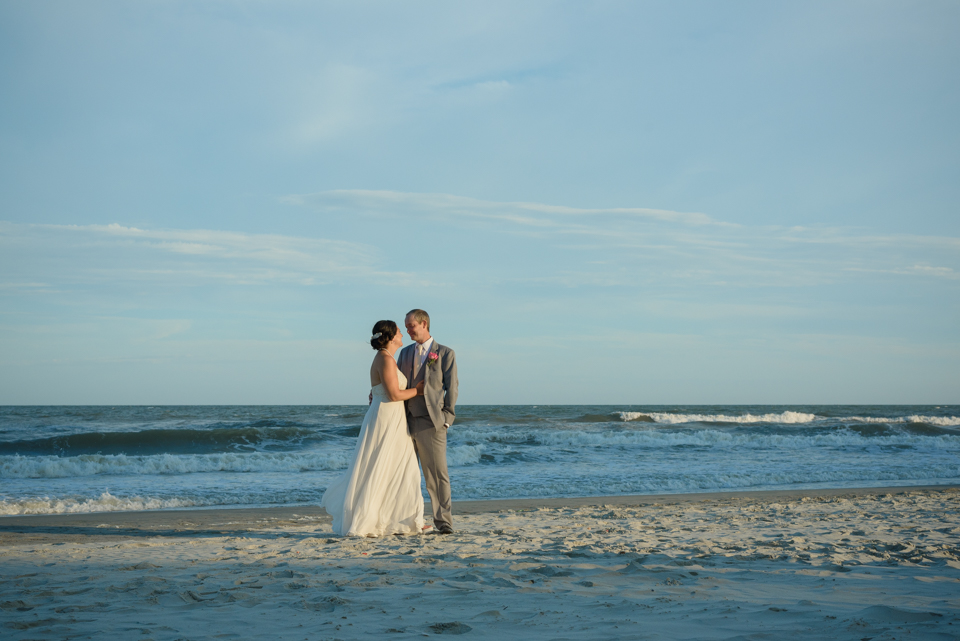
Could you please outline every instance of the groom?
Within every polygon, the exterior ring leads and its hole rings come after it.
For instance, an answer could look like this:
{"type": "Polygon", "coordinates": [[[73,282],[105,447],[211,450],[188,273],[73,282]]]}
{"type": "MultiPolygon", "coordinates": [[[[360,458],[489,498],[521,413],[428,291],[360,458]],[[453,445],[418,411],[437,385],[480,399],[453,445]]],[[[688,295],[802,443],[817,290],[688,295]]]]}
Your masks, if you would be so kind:
{"type": "Polygon", "coordinates": [[[399,367],[412,387],[423,381],[425,385],[423,395],[405,401],[408,426],[423,473],[432,508],[435,527],[440,534],[453,533],[451,493],[446,458],[446,431],[455,419],[455,408],[458,392],[457,367],[453,350],[436,342],[431,336],[429,315],[422,309],[413,309],[405,316],[405,326],[408,334],[414,343],[402,349],[399,356],[399,367]]]}

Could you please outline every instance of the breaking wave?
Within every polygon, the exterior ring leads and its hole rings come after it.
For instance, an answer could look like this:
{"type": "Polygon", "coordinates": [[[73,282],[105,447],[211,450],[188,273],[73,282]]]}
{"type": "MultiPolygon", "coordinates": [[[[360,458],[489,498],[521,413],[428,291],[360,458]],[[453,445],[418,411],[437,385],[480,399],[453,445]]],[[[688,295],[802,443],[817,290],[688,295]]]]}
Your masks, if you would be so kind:
{"type": "Polygon", "coordinates": [[[195,501],[187,499],[164,499],[136,496],[125,498],[116,497],[105,491],[99,497],[87,499],[62,499],[43,497],[9,500],[0,500],[0,515],[62,514],[67,513],[81,513],[153,510],[196,506],[195,501]]]}
{"type": "Polygon", "coordinates": [[[447,461],[450,466],[463,466],[478,463],[486,448],[482,445],[463,445],[449,448],[447,452],[447,461]]]}
{"type": "Polygon", "coordinates": [[[165,454],[149,456],[107,455],[95,454],[70,457],[44,456],[39,457],[5,456],[0,457],[0,478],[59,478],[104,475],[164,475],[209,472],[298,472],[318,470],[337,470],[347,468],[348,453],[256,453],[229,453],[198,455],[179,455],[165,454]]]}
{"type": "Polygon", "coordinates": [[[748,414],[734,416],[719,414],[712,415],[702,414],[683,414],[644,412],[620,412],[621,421],[635,421],[654,422],[664,424],[677,424],[698,422],[703,423],[770,423],[793,424],[809,423],[817,419],[817,415],[790,411],[780,413],[756,415],[748,414]]]}
{"type": "Polygon", "coordinates": [[[913,423],[944,427],[960,426],[960,417],[950,416],[936,416],[912,415],[905,417],[868,417],[860,416],[838,417],[824,417],[808,413],[789,411],[779,413],[730,415],[718,414],[696,414],[641,412],[624,412],[619,413],[621,422],[652,422],[662,424],[709,423],[751,424],[760,423],[783,424],[804,424],[828,420],[843,423],[908,424],[913,423]]]}
{"type": "Polygon", "coordinates": [[[647,429],[617,431],[545,430],[532,429],[504,431],[472,428],[464,431],[463,438],[469,441],[533,446],[542,445],[576,448],[583,446],[636,446],[649,449],[672,448],[680,446],[694,446],[721,449],[758,449],[801,450],[820,447],[840,448],[897,447],[923,448],[947,450],[960,448],[960,436],[950,434],[930,436],[896,432],[883,435],[865,435],[854,430],[843,429],[814,433],[743,433],[706,429],[691,431],[670,431],[647,429]]]}
{"type": "Polygon", "coordinates": [[[0,454],[55,454],[68,455],[91,454],[156,454],[160,453],[181,454],[281,449],[299,446],[306,442],[322,439],[323,435],[307,428],[295,425],[281,425],[268,421],[259,421],[253,425],[220,427],[209,429],[182,428],[174,429],[152,429],[124,432],[86,432],[35,439],[0,442],[0,454]]]}
{"type": "Polygon", "coordinates": [[[960,417],[954,417],[950,416],[946,417],[914,415],[906,417],[889,418],[885,417],[865,417],[855,416],[842,419],[846,422],[876,423],[885,424],[904,424],[913,423],[931,425],[941,427],[949,427],[960,426],[960,417]]]}

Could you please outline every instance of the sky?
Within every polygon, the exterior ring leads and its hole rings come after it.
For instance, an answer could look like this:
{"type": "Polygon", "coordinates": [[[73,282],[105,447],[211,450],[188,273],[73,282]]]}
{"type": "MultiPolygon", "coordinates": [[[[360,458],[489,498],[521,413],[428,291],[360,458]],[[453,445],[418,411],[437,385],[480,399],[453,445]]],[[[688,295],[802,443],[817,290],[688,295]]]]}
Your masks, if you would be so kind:
{"type": "Polygon", "coordinates": [[[698,2],[389,2],[0,0],[0,404],[365,404],[372,324],[419,306],[431,314],[433,336],[457,352],[461,404],[960,404],[960,11],[953,1],[698,2]]]}

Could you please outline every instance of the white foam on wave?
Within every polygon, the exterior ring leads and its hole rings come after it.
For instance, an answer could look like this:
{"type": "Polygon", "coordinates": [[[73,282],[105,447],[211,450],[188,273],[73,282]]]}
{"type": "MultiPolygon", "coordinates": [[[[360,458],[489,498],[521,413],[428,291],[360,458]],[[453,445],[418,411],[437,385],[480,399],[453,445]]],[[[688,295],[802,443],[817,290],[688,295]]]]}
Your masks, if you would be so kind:
{"type": "Polygon", "coordinates": [[[135,496],[123,498],[114,496],[105,491],[98,497],[90,499],[74,499],[41,497],[7,500],[0,500],[0,515],[14,515],[100,512],[149,510],[196,506],[195,502],[188,499],[163,499],[135,496]]]}
{"type": "Polygon", "coordinates": [[[846,421],[873,424],[895,424],[916,423],[947,427],[960,426],[960,417],[944,417],[915,415],[911,415],[906,417],[898,417],[894,418],[884,417],[869,417],[855,416],[838,418],[845,423],[846,421]]]}
{"type": "MultiPolygon", "coordinates": [[[[83,455],[71,457],[42,456],[38,457],[12,456],[0,456],[0,478],[14,479],[87,477],[101,475],[175,475],[210,472],[233,472],[237,473],[331,471],[346,469],[352,452],[332,452],[323,454],[313,453],[229,453],[202,455],[181,455],[165,454],[146,456],[110,455],[83,455]]],[[[451,446],[446,454],[450,466],[464,466],[478,463],[485,449],[483,444],[451,446]]]]}
{"type": "Polygon", "coordinates": [[[464,466],[478,463],[485,449],[484,445],[463,445],[451,447],[447,451],[447,461],[450,466],[464,466]]]}
{"type": "Polygon", "coordinates": [[[485,441],[507,445],[541,445],[572,448],[594,446],[634,446],[650,449],[672,448],[680,446],[698,446],[717,450],[734,449],[777,449],[806,450],[817,447],[846,448],[888,447],[893,446],[940,450],[960,450],[960,435],[920,435],[905,433],[866,436],[850,429],[839,429],[828,432],[779,434],[735,433],[713,429],[669,431],[655,429],[619,430],[574,430],[534,429],[505,431],[488,429],[461,429],[460,437],[472,441],[485,441]]]}
{"type": "Polygon", "coordinates": [[[162,454],[145,456],[111,455],[84,455],[69,457],[46,456],[32,457],[18,456],[0,456],[0,478],[60,478],[102,475],[116,475],[183,474],[209,472],[296,472],[320,470],[337,470],[347,468],[347,455],[343,453],[272,453],[256,452],[252,453],[226,453],[195,455],[162,454]]]}
{"type": "Polygon", "coordinates": [[[945,417],[927,416],[913,415],[908,418],[909,422],[919,423],[923,423],[940,426],[960,426],[960,417],[945,417]]]}
{"type": "Polygon", "coordinates": [[[736,416],[719,414],[712,415],[702,414],[682,414],[647,412],[621,412],[620,416],[622,421],[634,421],[648,418],[657,423],[666,424],[677,424],[699,422],[728,423],[767,423],[798,424],[809,423],[817,419],[817,415],[800,412],[787,411],[780,413],[771,413],[759,415],[745,414],[736,416]]]}
{"type": "MultiPolygon", "coordinates": [[[[828,418],[807,413],[787,411],[780,413],[731,415],[717,414],[682,414],[647,412],[620,412],[621,420],[627,422],[648,419],[661,424],[679,424],[699,422],[749,424],[756,423],[804,424],[828,418]]],[[[864,417],[860,416],[840,417],[831,417],[831,419],[841,422],[849,422],[889,424],[920,423],[945,427],[960,426],[960,417],[949,416],[945,417],[918,415],[912,415],[905,417],[864,417]]]]}

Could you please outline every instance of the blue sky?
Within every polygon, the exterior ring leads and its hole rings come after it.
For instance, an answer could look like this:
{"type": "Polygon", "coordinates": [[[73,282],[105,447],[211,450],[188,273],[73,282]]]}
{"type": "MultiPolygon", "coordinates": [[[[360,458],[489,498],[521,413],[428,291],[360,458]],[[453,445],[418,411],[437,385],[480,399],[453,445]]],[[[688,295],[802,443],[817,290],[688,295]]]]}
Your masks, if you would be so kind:
{"type": "Polygon", "coordinates": [[[370,326],[419,306],[432,313],[435,337],[458,351],[462,403],[960,403],[960,93],[960,5],[953,2],[422,2],[53,2],[0,2],[0,403],[364,403],[370,326]]]}

